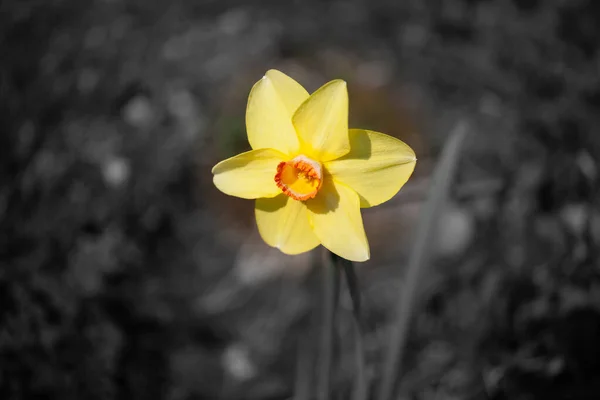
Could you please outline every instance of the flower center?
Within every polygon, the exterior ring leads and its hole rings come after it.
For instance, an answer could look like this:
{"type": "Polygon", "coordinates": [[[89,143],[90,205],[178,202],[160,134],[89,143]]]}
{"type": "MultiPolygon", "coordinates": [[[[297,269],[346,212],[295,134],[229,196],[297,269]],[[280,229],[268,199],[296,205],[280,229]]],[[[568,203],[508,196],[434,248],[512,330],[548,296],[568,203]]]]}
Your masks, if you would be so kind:
{"type": "Polygon", "coordinates": [[[322,167],[320,163],[309,158],[303,155],[300,155],[289,161],[281,162],[277,167],[277,172],[274,179],[278,187],[288,196],[296,200],[306,200],[315,197],[322,184],[322,167]]]}

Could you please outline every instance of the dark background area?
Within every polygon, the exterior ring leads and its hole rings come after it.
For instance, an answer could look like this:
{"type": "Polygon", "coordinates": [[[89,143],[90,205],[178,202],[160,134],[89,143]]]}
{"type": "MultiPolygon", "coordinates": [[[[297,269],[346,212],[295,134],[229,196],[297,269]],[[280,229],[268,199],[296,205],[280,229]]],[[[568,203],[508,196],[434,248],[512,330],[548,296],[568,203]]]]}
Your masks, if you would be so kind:
{"type": "MultiPolygon", "coordinates": [[[[345,78],[349,87],[351,124],[398,136],[414,148],[419,159],[414,176],[398,196],[386,204],[363,212],[373,259],[358,266],[369,328],[365,337],[369,375],[374,385],[378,382],[391,317],[433,165],[447,136],[458,123],[468,122],[471,132],[460,161],[459,173],[431,247],[436,259],[424,280],[409,339],[404,374],[399,383],[400,399],[600,399],[600,202],[598,168],[600,153],[600,2],[593,0],[404,0],[296,1],[4,0],[0,2],[0,399],[283,399],[292,398],[299,337],[311,337],[311,316],[319,307],[318,251],[291,258],[265,246],[255,229],[252,202],[228,197],[213,188],[210,169],[217,161],[247,149],[244,122],[245,103],[252,84],[271,68],[281,69],[312,91],[330,79],[345,78]]],[[[351,305],[347,296],[342,299],[334,386],[341,399],[347,397],[352,377],[351,305]]]]}

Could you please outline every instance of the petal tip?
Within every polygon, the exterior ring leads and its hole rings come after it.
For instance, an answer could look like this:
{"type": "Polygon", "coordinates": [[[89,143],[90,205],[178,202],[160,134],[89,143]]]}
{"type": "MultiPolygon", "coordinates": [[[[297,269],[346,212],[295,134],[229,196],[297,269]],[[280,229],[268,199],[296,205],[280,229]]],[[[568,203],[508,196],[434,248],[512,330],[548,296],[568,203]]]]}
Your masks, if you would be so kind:
{"type": "Polygon", "coordinates": [[[334,79],[336,80],[332,80],[329,84],[330,85],[333,87],[334,87],[339,90],[346,90],[347,88],[347,82],[341,79],[334,79]]]}
{"type": "Polygon", "coordinates": [[[295,249],[293,250],[285,247],[280,244],[278,244],[271,247],[278,249],[276,250],[278,250],[282,253],[289,256],[294,256],[308,252],[312,250],[313,248],[306,250],[308,249],[295,249]]]}
{"type": "Polygon", "coordinates": [[[340,254],[337,254],[341,257],[350,261],[355,262],[365,262],[369,260],[370,258],[370,253],[369,249],[366,249],[366,252],[362,253],[346,254],[345,256],[340,254]]]}
{"type": "Polygon", "coordinates": [[[284,74],[280,71],[275,69],[270,69],[265,73],[265,77],[268,77],[269,75],[278,74],[284,74]]]}
{"type": "Polygon", "coordinates": [[[356,261],[359,262],[364,262],[369,260],[370,258],[370,252],[367,248],[367,251],[360,257],[358,257],[356,261]]]}
{"type": "Polygon", "coordinates": [[[220,162],[216,164],[211,168],[211,172],[214,176],[215,175],[218,173],[219,168],[222,164],[222,162],[220,162]]]}
{"type": "Polygon", "coordinates": [[[264,75],[261,79],[267,79],[272,81],[275,80],[284,78],[287,79],[293,79],[289,77],[289,76],[282,72],[278,70],[274,69],[269,69],[264,75]]]}
{"type": "Polygon", "coordinates": [[[347,85],[346,81],[339,79],[335,79],[326,83],[318,89],[315,93],[318,92],[326,91],[330,93],[343,92],[347,92],[347,85]]]}

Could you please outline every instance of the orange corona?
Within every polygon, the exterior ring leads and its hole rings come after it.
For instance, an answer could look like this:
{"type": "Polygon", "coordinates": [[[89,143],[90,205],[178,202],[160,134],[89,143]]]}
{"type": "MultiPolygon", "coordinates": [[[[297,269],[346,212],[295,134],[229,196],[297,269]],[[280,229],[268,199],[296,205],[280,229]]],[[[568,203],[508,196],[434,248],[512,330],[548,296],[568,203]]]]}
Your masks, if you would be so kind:
{"type": "Polygon", "coordinates": [[[309,158],[303,155],[300,155],[291,160],[279,163],[274,179],[278,187],[288,196],[296,200],[304,201],[315,197],[322,184],[323,174],[322,167],[320,163],[309,158]]]}

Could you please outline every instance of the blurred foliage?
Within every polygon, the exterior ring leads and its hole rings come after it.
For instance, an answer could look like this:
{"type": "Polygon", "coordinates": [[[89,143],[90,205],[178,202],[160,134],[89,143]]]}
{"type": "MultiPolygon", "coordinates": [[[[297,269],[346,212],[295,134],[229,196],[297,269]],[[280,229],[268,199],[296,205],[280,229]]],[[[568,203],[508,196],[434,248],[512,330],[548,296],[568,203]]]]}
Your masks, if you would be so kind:
{"type": "MultiPolygon", "coordinates": [[[[5,399],[274,399],[291,397],[298,338],[310,335],[310,312],[319,307],[311,256],[289,258],[267,248],[256,235],[251,206],[220,194],[211,185],[210,166],[244,147],[243,120],[246,98],[252,84],[269,68],[282,69],[313,90],[328,79],[342,77],[349,82],[352,122],[401,137],[415,149],[420,160],[414,178],[393,203],[364,213],[374,259],[359,270],[369,328],[365,339],[370,377],[377,382],[393,299],[402,285],[403,266],[432,161],[455,122],[468,120],[475,133],[461,162],[459,178],[432,247],[437,259],[426,280],[409,341],[406,375],[398,384],[404,399],[597,399],[600,393],[600,272],[597,264],[600,239],[600,219],[598,163],[600,155],[600,102],[598,2],[593,0],[315,1],[243,1],[5,0],[0,3],[0,259],[0,398],[5,399]]],[[[350,312],[341,314],[338,356],[342,366],[334,383],[342,396],[348,390],[352,364],[350,312]]]]}

